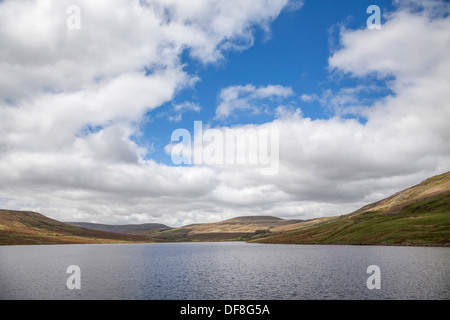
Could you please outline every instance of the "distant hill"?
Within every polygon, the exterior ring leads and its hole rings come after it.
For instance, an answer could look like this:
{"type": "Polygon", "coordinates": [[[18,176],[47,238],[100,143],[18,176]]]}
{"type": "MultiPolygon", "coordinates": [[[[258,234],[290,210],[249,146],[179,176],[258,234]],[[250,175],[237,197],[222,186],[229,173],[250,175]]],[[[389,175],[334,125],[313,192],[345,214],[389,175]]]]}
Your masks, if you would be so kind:
{"type": "Polygon", "coordinates": [[[41,244],[58,244],[81,243],[127,243],[146,242],[149,240],[140,236],[111,233],[83,228],[54,220],[36,212],[24,211],[0,210],[0,245],[18,245],[41,244]]]}
{"type": "Polygon", "coordinates": [[[137,224],[117,225],[99,224],[95,223],[79,222],[65,222],[68,224],[88,229],[123,234],[133,234],[153,230],[166,230],[171,228],[163,224],[153,223],[137,224]]]}
{"type": "Polygon", "coordinates": [[[387,245],[391,244],[398,245],[450,245],[450,172],[429,178],[417,185],[399,192],[383,200],[373,203],[347,215],[313,220],[309,221],[297,230],[254,240],[254,242],[269,243],[326,244],[376,244],[387,245]]]}
{"type": "Polygon", "coordinates": [[[245,216],[214,223],[194,224],[168,230],[144,232],[138,234],[150,236],[155,241],[165,242],[170,241],[245,241],[258,238],[270,234],[296,229],[303,223],[303,220],[287,220],[275,217],[267,216],[245,216]]]}

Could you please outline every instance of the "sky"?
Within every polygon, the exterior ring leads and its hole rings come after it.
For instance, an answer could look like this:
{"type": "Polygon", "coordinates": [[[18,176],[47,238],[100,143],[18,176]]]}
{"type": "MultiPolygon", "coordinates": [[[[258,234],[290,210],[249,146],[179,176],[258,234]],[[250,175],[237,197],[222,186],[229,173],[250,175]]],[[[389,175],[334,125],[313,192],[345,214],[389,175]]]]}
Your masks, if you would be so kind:
{"type": "Polygon", "coordinates": [[[448,1],[428,0],[385,1],[315,0],[139,0],[53,0],[2,0],[0,6],[0,208],[36,211],[60,221],[80,221],[111,224],[162,223],[174,227],[196,223],[215,222],[239,216],[267,215],[290,219],[308,219],[346,214],[450,169],[450,5],[448,1]],[[247,137],[256,133],[246,144],[232,143],[225,138],[230,131],[247,137]],[[377,11],[367,10],[372,4],[380,9],[379,28],[373,28],[377,11]],[[227,163],[224,150],[235,156],[227,163]]]}

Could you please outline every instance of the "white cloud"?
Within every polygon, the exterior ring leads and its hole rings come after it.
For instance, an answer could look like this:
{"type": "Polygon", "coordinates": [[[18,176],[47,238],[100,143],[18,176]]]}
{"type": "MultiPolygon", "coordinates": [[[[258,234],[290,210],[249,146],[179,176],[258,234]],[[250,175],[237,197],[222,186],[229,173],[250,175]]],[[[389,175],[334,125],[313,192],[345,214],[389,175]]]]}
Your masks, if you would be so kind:
{"type": "Polygon", "coordinates": [[[314,94],[310,95],[306,94],[302,94],[300,98],[301,98],[302,101],[306,102],[310,102],[318,99],[317,95],[314,94]]]}
{"type": "Polygon", "coordinates": [[[413,14],[406,9],[389,15],[386,24],[379,30],[344,31],[341,35],[341,40],[343,48],[330,57],[330,64],[332,68],[336,67],[345,72],[350,72],[356,76],[363,76],[373,73],[380,77],[395,76],[395,86],[402,86],[409,85],[412,81],[424,79],[429,75],[444,77],[444,71],[448,66],[448,61],[442,57],[448,54],[448,44],[450,36],[448,32],[450,23],[449,19],[445,18],[430,19],[430,10],[421,11],[413,14]]]}
{"type": "Polygon", "coordinates": [[[216,110],[216,119],[225,119],[233,114],[237,110],[251,111],[253,113],[260,113],[265,99],[269,99],[286,98],[295,94],[291,88],[278,85],[271,85],[256,87],[253,85],[249,84],[241,87],[241,85],[228,87],[222,90],[219,95],[220,103],[216,110]]]}
{"type": "Polygon", "coordinates": [[[185,103],[178,104],[174,106],[174,110],[177,111],[186,111],[184,110],[199,112],[201,109],[199,105],[191,102],[183,102],[185,103]]]}
{"type": "Polygon", "coordinates": [[[197,113],[201,111],[201,107],[197,104],[192,102],[186,101],[180,104],[176,104],[173,108],[173,110],[175,114],[169,115],[168,118],[170,121],[177,122],[181,122],[183,113],[188,112],[195,112],[197,113]]]}

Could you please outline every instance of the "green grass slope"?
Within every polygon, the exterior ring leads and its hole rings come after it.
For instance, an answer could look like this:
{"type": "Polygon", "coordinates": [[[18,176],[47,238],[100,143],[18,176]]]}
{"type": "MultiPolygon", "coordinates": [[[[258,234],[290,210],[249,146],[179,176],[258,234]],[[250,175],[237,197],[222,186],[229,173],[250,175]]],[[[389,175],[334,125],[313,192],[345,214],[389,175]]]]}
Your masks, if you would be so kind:
{"type": "Polygon", "coordinates": [[[409,188],[383,200],[364,207],[353,213],[319,222],[310,221],[309,225],[298,230],[256,240],[254,242],[269,243],[322,244],[326,244],[411,245],[429,245],[446,246],[450,245],[450,172],[428,179],[416,186],[409,188]]]}

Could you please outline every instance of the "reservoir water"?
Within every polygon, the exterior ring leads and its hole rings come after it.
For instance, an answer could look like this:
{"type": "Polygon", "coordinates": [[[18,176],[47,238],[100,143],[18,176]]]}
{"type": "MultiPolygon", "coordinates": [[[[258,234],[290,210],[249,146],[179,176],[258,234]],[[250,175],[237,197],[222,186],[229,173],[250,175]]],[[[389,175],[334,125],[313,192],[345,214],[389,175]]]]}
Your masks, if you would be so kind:
{"type": "Polygon", "coordinates": [[[294,245],[254,244],[235,242],[220,243],[179,243],[145,244],[9,246],[0,246],[0,299],[61,299],[186,300],[298,300],[355,299],[359,300],[400,299],[450,300],[450,248],[428,247],[294,245]],[[67,282],[71,276],[78,276],[80,289],[68,289],[67,282]],[[368,289],[368,278],[376,276],[380,288],[368,289]],[[79,273],[67,273],[67,268],[73,264],[79,267],[79,273]],[[368,267],[374,265],[379,268],[378,274],[368,272],[368,267]]]}

